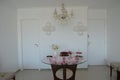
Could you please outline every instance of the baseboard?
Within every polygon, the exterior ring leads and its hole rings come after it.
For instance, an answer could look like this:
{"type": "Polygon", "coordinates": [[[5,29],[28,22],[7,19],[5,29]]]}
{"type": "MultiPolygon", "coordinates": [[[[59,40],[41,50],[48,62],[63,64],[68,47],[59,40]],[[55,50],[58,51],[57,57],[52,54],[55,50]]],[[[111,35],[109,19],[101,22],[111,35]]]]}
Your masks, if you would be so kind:
{"type": "Polygon", "coordinates": [[[106,66],[108,65],[88,65],[88,67],[101,67],[106,66]]]}
{"type": "Polygon", "coordinates": [[[17,73],[21,71],[20,69],[19,69],[14,72],[17,73]]]}

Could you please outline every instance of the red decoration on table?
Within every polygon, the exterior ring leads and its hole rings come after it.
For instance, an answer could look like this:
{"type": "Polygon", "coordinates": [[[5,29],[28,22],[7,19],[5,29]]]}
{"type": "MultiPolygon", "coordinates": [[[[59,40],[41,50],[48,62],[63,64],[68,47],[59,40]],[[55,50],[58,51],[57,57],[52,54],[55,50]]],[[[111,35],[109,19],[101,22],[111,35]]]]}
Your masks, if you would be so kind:
{"type": "Polygon", "coordinates": [[[70,54],[68,55],[72,55],[72,52],[71,51],[67,52],[70,54]]]}
{"type": "Polygon", "coordinates": [[[76,54],[82,54],[82,52],[76,52],[76,54]]]}

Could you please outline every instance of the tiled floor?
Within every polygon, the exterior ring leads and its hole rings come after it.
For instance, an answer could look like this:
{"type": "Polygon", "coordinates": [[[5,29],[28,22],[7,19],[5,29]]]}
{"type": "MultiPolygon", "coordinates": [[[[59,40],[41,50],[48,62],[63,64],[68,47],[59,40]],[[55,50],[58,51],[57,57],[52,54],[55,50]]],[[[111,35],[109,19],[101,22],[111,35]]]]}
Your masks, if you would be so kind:
{"type": "MultiPolygon", "coordinates": [[[[87,69],[78,69],[76,72],[76,80],[116,80],[116,75],[114,71],[113,74],[112,79],[110,79],[109,75],[109,71],[108,67],[104,66],[91,66],[87,69]]],[[[42,71],[34,70],[23,70],[25,71],[21,71],[16,74],[16,80],[53,80],[52,71],[50,70],[40,70],[42,71]]],[[[57,75],[61,76],[61,70],[57,75]]],[[[69,70],[68,73],[69,74],[70,74],[69,70]]]]}

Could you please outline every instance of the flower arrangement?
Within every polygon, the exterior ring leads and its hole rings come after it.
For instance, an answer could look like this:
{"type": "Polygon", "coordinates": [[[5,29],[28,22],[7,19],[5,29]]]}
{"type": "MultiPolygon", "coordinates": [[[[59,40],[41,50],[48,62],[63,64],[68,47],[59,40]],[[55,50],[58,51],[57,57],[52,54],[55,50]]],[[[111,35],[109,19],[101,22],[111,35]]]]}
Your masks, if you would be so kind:
{"type": "Polygon", "coordinates": [[[56,51],[59,49],[58,45],[54,44],[52,44],[52,48],[55,52],[56,51]]]}

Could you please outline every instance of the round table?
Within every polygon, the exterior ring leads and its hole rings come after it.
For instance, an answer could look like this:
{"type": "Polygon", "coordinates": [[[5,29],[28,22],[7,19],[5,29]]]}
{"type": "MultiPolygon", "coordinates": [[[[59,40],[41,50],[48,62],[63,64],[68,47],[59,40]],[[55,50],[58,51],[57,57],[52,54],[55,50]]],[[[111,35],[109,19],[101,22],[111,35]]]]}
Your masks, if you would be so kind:
{"type": "Polygon", "coordinates": [[[84,63],[86,61],[83,57],[79,56],[66,56],[68,57],[64,56],[46,56],[42,61],[43,63],[51,65],[52,70],[53,74],[54,80],[75,80],[75,76],[77,65],[80,64],[84,63]],[[63,69],[63,78],[62,79],[56,76],[56,72],[61,69],[62,69],[63,69]],[[68,69],[72,71],[72,76],[68,78],[66,76],[66,69],[68,69]]]}

